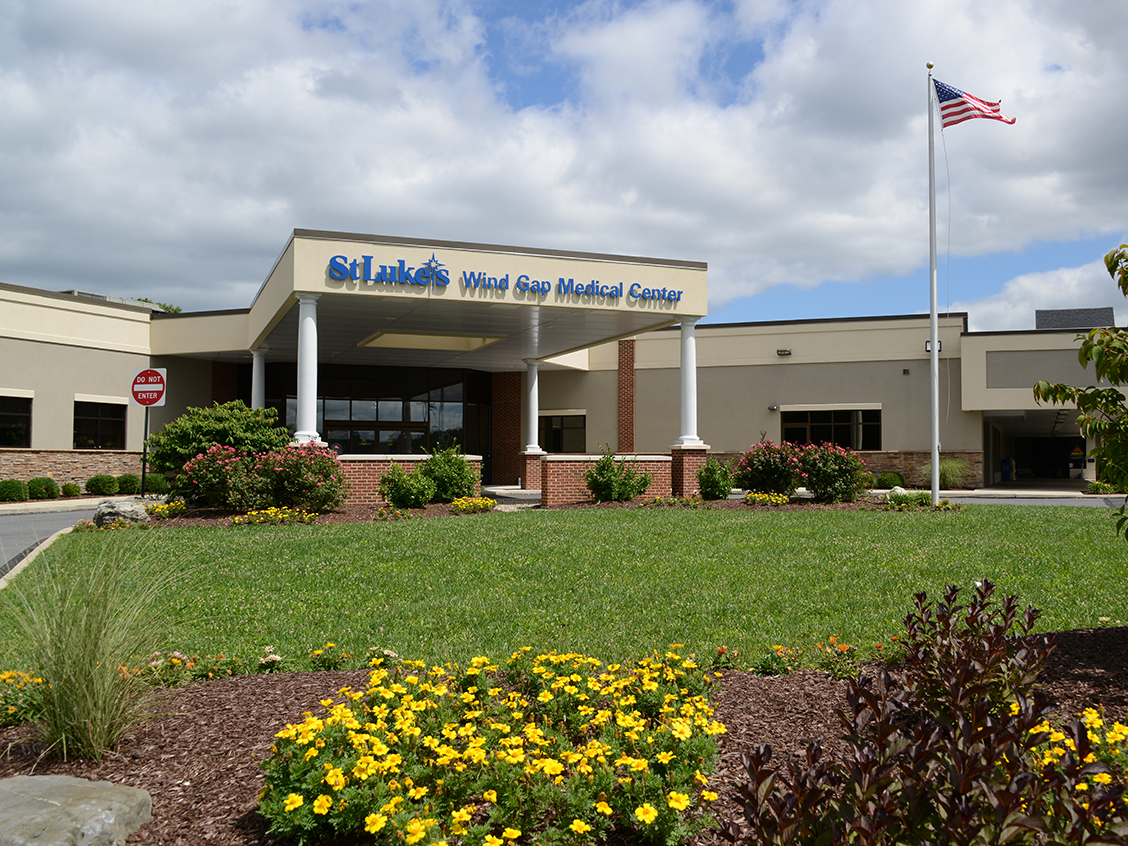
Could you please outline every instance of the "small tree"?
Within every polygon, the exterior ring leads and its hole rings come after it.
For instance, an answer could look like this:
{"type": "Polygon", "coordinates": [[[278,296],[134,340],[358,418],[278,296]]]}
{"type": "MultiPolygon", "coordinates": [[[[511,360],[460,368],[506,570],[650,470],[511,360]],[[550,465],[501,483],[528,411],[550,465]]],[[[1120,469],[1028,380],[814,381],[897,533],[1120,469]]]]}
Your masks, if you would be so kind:
{"type": "Polygon", "coordinates": [[[216,445],[232,447],[239,451],[263,453],[281,450],[291,442],[290,433],[276,425],[277,410],[273,409],[252,409],[238,400],[223,404],[216,404],[209,408],[190,408],[160,432],[152,434],[147,441],[150,461],[154,470],[158,472],[170,471],[180,473],[187,462],[216,445]]]}
{"type": "MultiPolygon", "coordinates": [[[[1057,404],[1074,403],[1080,413],[1076,421],[1083,435],[1098,440],[1098,445],[1088,454],[1096,459],[1099,474],[1119,491],[1128,493],[1128,402],[1118,387],[1128,382],[1128,330],[1115,328],[1097,328],[1076,337],[1082,342],[1077,357],[1085,369],[1092,362],[1097,382],[1107,381],[1111,387],[1099,388],[1095,386],[1081,387],[1039,381],[1033,388],[1036,401],[1057,404]]],[[[1106,254],[1105,263],[1108,271],[1124,295],[1128,297],[1128,243],[1106,254]]],[[[1119,510],[1117,533],[1124,531],[1128,540],[1128,496],[1119,510]]]]}

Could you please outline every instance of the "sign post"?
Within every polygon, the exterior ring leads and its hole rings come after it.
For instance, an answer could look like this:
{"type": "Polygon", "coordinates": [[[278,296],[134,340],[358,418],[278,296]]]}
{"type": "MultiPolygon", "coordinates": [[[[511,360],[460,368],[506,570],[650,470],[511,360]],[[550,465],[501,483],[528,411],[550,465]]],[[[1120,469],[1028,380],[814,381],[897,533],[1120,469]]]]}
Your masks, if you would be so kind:
{"type": "Polygon", "coordinates": [[[131,405],[145,407],[145,413],[141,484],[141,497],[143,502],[146,494],[147,456],[147,440],[149,433],[149,409],[154,406],[165,406],[167,369],[163,368],[148,368],[135,373],[132,380],[130,396],[131,405]]]}

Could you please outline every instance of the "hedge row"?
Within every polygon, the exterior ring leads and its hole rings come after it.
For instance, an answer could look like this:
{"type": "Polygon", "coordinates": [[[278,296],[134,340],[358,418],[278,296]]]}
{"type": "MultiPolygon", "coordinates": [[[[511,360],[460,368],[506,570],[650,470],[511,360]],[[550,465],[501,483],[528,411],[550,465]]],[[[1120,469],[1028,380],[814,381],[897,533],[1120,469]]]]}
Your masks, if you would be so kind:
{"type": "MultiPolygon", "coordinates": [[[[64,496],[68,497],[79,496],[83,490],[76,483],[65,483],[61,486],[50,478],[38,477],[26,481],[15,479],[0,480],[0,502],[23,502],[31,500],[52,500],[64,496]]],[[[132,473],[115,476],[100,473],[87,480],[85,486],[86,492],[95,496],[134,495],[141,493],[141,479],[132,473]]],[[[162,473],[148,473],[145,479],[146,492],[163,495],[170,493],[170,484],[162,473]]]]}

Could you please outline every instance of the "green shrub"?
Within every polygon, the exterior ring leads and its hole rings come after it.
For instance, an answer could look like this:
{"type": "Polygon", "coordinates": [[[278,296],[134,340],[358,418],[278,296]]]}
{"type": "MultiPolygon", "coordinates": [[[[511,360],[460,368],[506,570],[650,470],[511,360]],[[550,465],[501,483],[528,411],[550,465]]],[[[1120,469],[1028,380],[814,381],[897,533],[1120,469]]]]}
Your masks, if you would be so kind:
{"type": "Polygon", "coordinates": [[[12,479],[9,479],[0,481],[0,502],[23,502],[29,500],[29,488],[28,483],[22,480],[12,479]]]}
{"type": "Polygon", "coordinates": [[[53,479],[42,477],[39,477],[28,480],[28,491],[29,499],[36,500],[57,499],[60,495],[60,490],[58,485],[53,479]]]}
{"type": "Polygon", "coordinates": [[[171,486],[166,476],[162,473],[151,472],[145,474],[144,480],[146,493],[164,496],[171,492],[171,486]]]}
{"type": "MultiPolygon", "coordinates": [[[[970,474],[970,468],[968,462],[961,458],[941,458],[939,464],[939,487],[946,489],[958,489],[966,487],[967,481],[970,474]]],[[[932,471],[931,462],[927,462],[921,466],[918,475],[918,485],[926,486],[931,490],[931,477],[932,471]]]]}
{"type": "Polygon", "coordinates": [[[139,477],[133,474],[122,474],[116,477],[119,495],[136,495],[141,493],[141,481],[139,477]]]}
{"type": "Polygon", "coordinates": [[[862,470],[858,475],[858,482],[861,490],[863,491],[872,490],[876,484],[876,478],[872,472],[862,470]]]}
{"type": "Polygon", "coordinates": [[[721,836],[733,843],[809,846],[826,843],[1121,843],[1126,811],[1122,796],[1124,787],[1095,755],[1087,726],[1076,721],[1061,732],[1054,762],[1047,764],[1038,747],[1052,738],[1045,719],[1053,705],[1034,683],[1054,645],[1048,637],[1032,635],[1039,613],[1030,608],[1020,615],[1015,597],[995,603],[992,584],[983,581],[967,605],[958,604],[958,590],[951,586],[934,606],[920,593],[906,621],[906,656],[901,665],[902,681],[882,669],[877,678],[849,679],[846,710],[840,714],[846,748],[837,762],[822,761],[819,743],[811,742],[805,761],[794,759],[772,770],[770,746],[757,746],[743,760],[749,780],[735,792],[743,823],[723,822],[721,836]]]}
{"type": "Polygon", "coordinates": [[[880,474],[877,478],[876,487],[883,489],[890,489],[894,487],[905,487],[905,479],[901,473],[894,471],[887,471],[880,474]]]}
{"type": "Polygon", "coordinates": [[[865,488],[863,476],[865,463],[854,453],[837,445],[825,444],[803,446],[799,451],[800,467],[805,486],[817,502],[833,503],[840,502],[854,502],[865,488]]]}
{"type": "Polygon", "coordinates": [[[36,561],[35,567],[23,572],[0,593],[0,606],[21,634],[21,658],[44,680],[37,728],[45,745],[65,759],[74,755],[96,759],[115,747],[125,734],[149,716],[147,702],[148,687],[141,681],[139,669],[159,645],[164,632],[161,607],[155,600],[173,579],[177,569],[131,542],[107,543],[99,539],[94,543],[79,541],[52,545],[36,561]]]}
{"type": "Polygon", "coordinates": [[[63,496],[70,497],[80,496],[82,491],[79,485],[75,483],[68,482],[63,484],[61,491],[63,496]]]}
{"type": "Polygon", "coordinates": [[[781,494],[788,497],[794,494],[799,484],[800,465],[798,448],[788,443],[776,444],[770,440],[762,439],[760,443],[753,444],[736,465],[734,484],[748,492],[773,493],[781,494]]]}
{"type": "Polygon", "coordinates": [[[423,508],[431,501],[435,493],[435,485],[431,479],[417,471],[409,474],[398,464],[393,462],[390,468],[381,478],[379,488],[381,496],[396,509],[413,508],[423,508]]]}
{"type": "Polygon", "coordinates": [[[431,479],[435,486],[433,501],[444,503],[450,503],[457,499],[474,496],[478,481],[478,474],[476,470],[461,453],[460,448],[456,445],[446,449],[434,450],[415,472],[420,473],[431,479]]]}
{"type": "Polygon", "coordinates": [[[710,456],[704,465],[699,468],[696,475],[700,494],[704,500],[718,500],[725,499],[731,494],[733,483],[733,474],[727,466],[721,464],[715,456],[710,456]]]}
{"type": "Polygon", "coordinates": [[[488,843],[517,842],[535,844],[631,843],[670,844],[684,842],[709,824],[708,804],[720,798],[706,787],[718,751],[715,736],[723,730],[705,696],[712,675],[673,651],[618,666],[577,654],[540,654],[523,647],[505,661],[475,656],[467,668],[454,664],[429,668],[421,662],[402,661],[386,668],[378,655],[366,688],[323,701],[322,710],[279,731],[264,768],[266,784],[258,806],[273,835],[310,842],[338,841],[381,844],[488,843]]]}
{"type": "Polygon", "coordinates": [[[88,493],[98,496],[109,496],[116,495],[118,491],[118,485],[117,480],[114,476],[106,474],[96,474],[88,479],[85,484],[85,488],[88,493]]]}
{"type": "Polygon", "coordinates": [[[285,429],[276,425],[277,410],[273,409],[250,409],[240,400],[207,408],[189,408],[186,413],[170,423],[160,432],[150,435],[148,442],[150,460],[155,471],[180,473],[188,461],[203,453],[213,446],[220,445],[242,452],[264,453],[279,450],[290,444],[291,436],[285,429]]]}
{"type": "Polygon", "coordinates": [[[651,481],[650,474],[637,471],[634,460],[617,462],[607,446],[601,445],[602,456],[593,466],[585,471],[583,476],[585,484],[596,502],[619,501],[628,501],[642,494],[649,488],[651,481]]]}

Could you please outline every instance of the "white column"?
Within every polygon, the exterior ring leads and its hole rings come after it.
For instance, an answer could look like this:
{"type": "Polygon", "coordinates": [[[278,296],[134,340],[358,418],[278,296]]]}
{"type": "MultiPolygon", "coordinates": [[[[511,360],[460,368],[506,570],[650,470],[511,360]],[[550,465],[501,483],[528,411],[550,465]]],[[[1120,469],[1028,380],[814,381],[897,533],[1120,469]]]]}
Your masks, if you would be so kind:
{"type": "Polygon", "coordinates": [[[525,407],[526,411],[525,423],[527,443],[523,449],[527,452],[542,452],[539,442],[539,398],[538,375],[538,361],[527,361],[527,367],[525,407]]]}
{"type": "Polygon", "coordinates": [[[252,373],[251,408],[265,408],[265,356],[266,348],[252,350],[252,373]]]}
{"type": "Polygon", "coordinates": [[[680,400],[681,410],[681,435],[676,443],[680,446],[697,446],[703,444],[697,433],[697,393],[695,325],[697,318],[685,319],[681,322],[680,400]]]}
{"type": "Polygon", "coordinates": [[[297,399],[295,439],[300,443],[320,440],[316,429],[317,378],[318,370],[318,348],[316,303],[320,294],[299,293],[295,295],[299,302],[299,315],[297,365],[297,399]]]}

